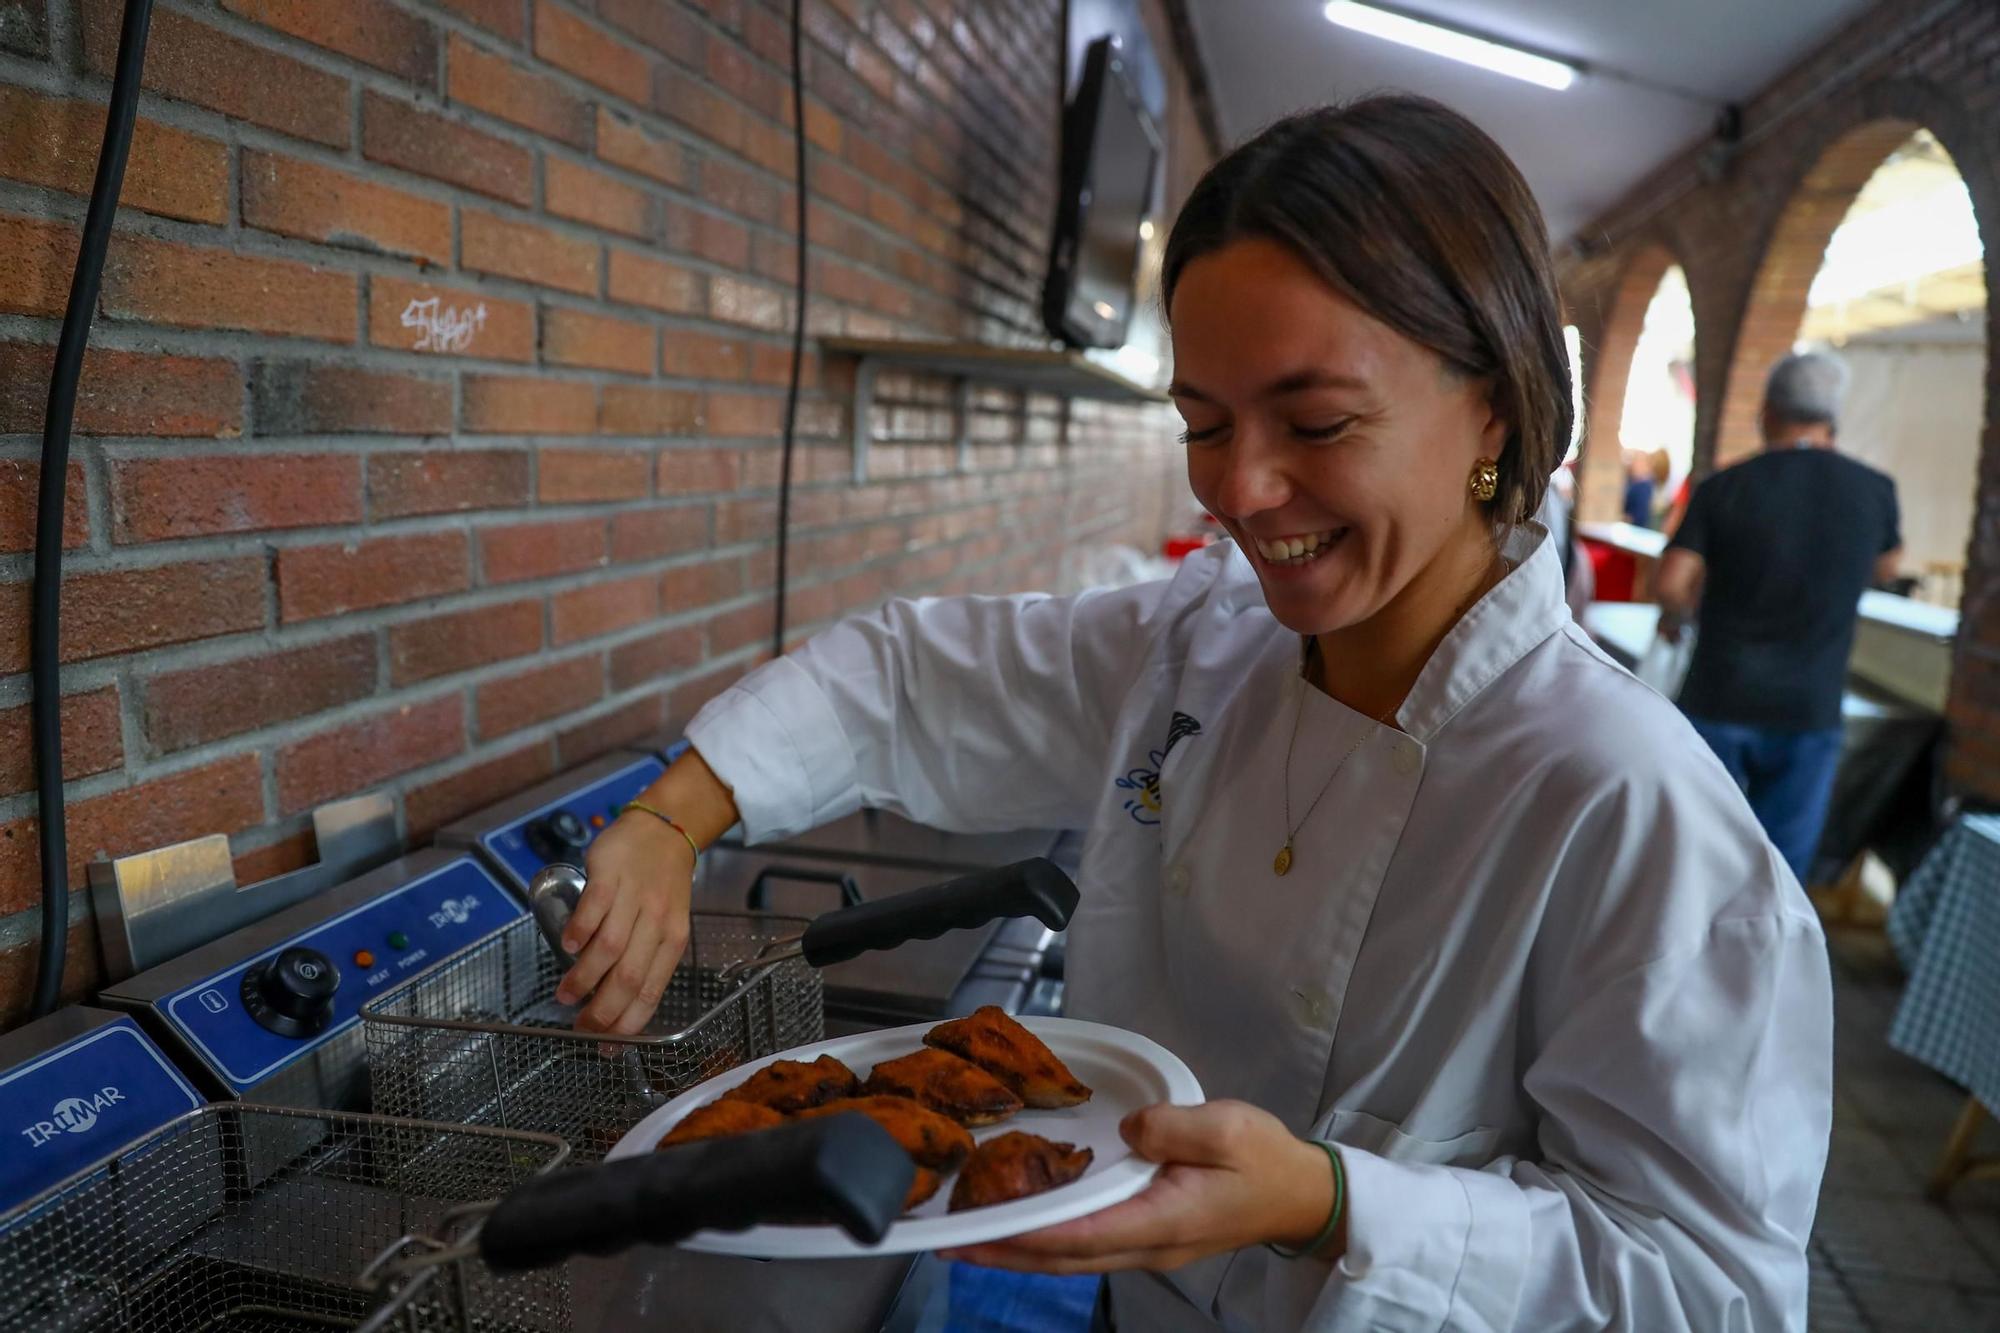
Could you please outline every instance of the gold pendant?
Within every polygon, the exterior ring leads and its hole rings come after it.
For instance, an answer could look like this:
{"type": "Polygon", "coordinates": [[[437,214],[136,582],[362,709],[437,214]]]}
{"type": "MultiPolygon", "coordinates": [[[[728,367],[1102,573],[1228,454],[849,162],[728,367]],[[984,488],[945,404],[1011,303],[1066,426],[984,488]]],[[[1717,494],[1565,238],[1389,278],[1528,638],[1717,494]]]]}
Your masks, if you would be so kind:
{"type": "Polygon", "coordinates": [[[1287,874],[1291,866],[1293,858],[1292,849],[1289,840],[1281,849],[1274,859],[1273,865],[1274,873],[1281,877],[1287,874]]]}

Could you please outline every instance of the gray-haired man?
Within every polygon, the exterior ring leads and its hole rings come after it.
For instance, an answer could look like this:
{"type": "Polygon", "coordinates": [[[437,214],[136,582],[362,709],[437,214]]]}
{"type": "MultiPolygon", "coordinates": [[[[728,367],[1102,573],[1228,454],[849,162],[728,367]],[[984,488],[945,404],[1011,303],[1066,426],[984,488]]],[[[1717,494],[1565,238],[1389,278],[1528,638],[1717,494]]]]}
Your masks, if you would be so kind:
{"type": "Polygon", "coordinates": [[[1897,497],[1891,478],[1833,450],[1839,406],[1846,384],[1846,368],[1829,354],[1809,353],[1786,357],[1773,368],[1767,383],[1762,419],[1765,453],[1715,474],[1696,489],[1663,561],[1657,583],[1664,633],[1672,637],[1681,621],[1698,614],[1698,640],[1679,704],[1744,789],[1763,827],[1802,881],[1819,840],[1840,750],[1840,706],[1861,591],[1894,575],[1900,551],[1897,497]]]}

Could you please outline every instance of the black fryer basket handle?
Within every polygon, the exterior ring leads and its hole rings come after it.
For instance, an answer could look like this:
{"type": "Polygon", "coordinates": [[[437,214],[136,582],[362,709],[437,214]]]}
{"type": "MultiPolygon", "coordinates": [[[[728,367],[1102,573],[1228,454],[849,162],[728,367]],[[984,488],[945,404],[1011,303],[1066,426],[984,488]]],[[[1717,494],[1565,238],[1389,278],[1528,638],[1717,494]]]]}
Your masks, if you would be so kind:
{"type": "Polygon", "coordinates": [[[497,1272],[519,1271],[552,1265],[578,1254],[612,1255],[636,1243],[670,1244],[702,1230],[740,1230],[768,1222],[833,1223],[862,1244],[877,1244],[903,1210],[914,1176],[913,1162],[887,1131],[863,1115],[843,1113],[736,1136],[682,1145],[641,1156],[544,1176],[519,1187],[498,1202],[477,1232],[480,1256],[497,1272]]]}

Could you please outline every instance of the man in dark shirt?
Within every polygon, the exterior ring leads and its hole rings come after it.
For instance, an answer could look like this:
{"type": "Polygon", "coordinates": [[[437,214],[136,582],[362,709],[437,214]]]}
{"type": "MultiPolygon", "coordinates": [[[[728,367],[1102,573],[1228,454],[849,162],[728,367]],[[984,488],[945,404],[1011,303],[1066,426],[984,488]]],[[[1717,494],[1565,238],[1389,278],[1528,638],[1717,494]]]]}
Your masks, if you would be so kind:
{"type": "Polygon", "coordinates": [[[1698,635],[1679,705],[1745,791],[1765,831],[1803,882],[1819,840],[1840,751],[1841,700],[1862,591],[1893,576],[1901,550],[1895,486],[1888,476],[1834,451],[1836,421],[1847,372],[1831,355],[1809,353],[1786,357],[1769,374],[1762,417],[1765,453],[1716,474],[1697,487],[1663,560],[1657,582],[1663,634],[1673,639],[1686,619],[1698,616],[1698,635]]]}

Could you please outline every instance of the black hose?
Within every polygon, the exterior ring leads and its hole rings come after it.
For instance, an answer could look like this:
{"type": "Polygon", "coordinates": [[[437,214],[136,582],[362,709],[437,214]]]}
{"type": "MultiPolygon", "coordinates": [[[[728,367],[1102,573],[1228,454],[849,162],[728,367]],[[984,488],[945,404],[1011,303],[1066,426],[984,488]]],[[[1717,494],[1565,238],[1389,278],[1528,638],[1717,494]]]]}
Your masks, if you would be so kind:
{"type": "Polygon", "coordinates": [[[807,138],[805,128],[801,9],[806,0],[793,0],[791,15],[792,96],[794,117],[797,254],[795,285],[795,312],[791,365],[784,420],[777,535],[776,608],[773,653],[777,658],[785,655],[788,539],[796,424],[804,347],[808,282],[807,191],[807,138]]]}
{"type": "Polygon", "coordinates": [[[67,852],[61,752],[60,601],[69,445],[79,379],[131,142],[153,0],[127,0],[102,146],[50,381],[40,463],[30,638],[32,685],[32,746],[36,773],[43,902],[39,968],[30,1012],[35,1018],[52,1012],[60,1002],[69,931],[67,852]]]}

